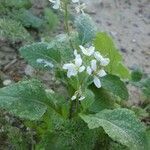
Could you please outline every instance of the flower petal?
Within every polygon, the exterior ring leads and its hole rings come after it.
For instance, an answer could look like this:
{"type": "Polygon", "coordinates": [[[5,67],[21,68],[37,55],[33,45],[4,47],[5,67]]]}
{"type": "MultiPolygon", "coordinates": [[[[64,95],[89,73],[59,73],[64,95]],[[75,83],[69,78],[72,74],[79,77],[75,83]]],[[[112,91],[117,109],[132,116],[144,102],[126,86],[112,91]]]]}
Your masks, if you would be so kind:
{"type": "Polygon", "coordinates": [[[99,69],[98,76],[101,77],[106,76],[108,74],[104,71],[106,70],[101,69],[100,71],[99,69]]]}
{"type": "Polygon", "coordinates": [[[85,70],[85,66],[81,66],[78,71],[81,72],[83,72],[85,70]]]}
{"type": "Polygon", "coordinates": [[[90,56],[94,53],[95,49],[95,47],[93,46],[89,46],[91,47],[87,48],[87,52],[89,53],[89,57],[90,56]]]}
{"type": "Polygon", "coordinates": [[[97,63],[95,59],[94,58],[91,62],[91,67],[93,71],[96,71],[97,67],[97,64],[95,63],[97,63]]]}
{"type": "Polygon", "coordinates": [[[88,66],[86,70],[89,75],[93,74],[92,73],[92,70],[90,66],[88,66]]]}
{"type": "Polygon", "coordinates": [[[95,52],[94,54],[94,58],[95,57],[97,61],[101,61],[103,58],[103,57],[99,52],[95,52]]]}
{"type": "Polygon", "coordinates": [[[79,99],[79,101],[81,101],[85,99],[85,96],[81,96],[79,99]]]}
{"type": "Polygon", "coordinates": [[[107,66],[109,64],[110,60],[109,58],[104,58],[100,61],[102,66],[107,66]]]}
{"type": "Polygon", "coordinates": [[[81,45],[79,46],[81,50],[84,55],[90,56],[94,53],[95,47],[91,46],[88,48],[86,48],[81,45]]]}
{"type": "Polygon", "coordinates": [[[72,0],[73,3],[75,3],[79,2],[79,0],[72,0]]]}
{"type": "Polygon", "coordinates": [[[76,57],[78,54],[76,48],[74,51],[74,56],[76,57]]]}
{"type": "Polygon", "coordinates": [[[78,54],[75,58],[75,64],[78,68],[79,67],[82,65],[82,60],[81,55],[78,54]]]}
{"type": "Polygon", "coordinates": [[[70,78],[72,76],[76,76],[78,72],[77,71],[75,68],[71,68],[73,69],[69,69],[67,73],[67,77],[70,78]]]}
{"type": "Polygon", "coordinates": [[[76,66],[72,63],[68,63],[63,65],[63,69],[68,70],[75,67],[76,66]]]}
{"type": "Polygon", "coordinates": [[[96,87],[99,88],[101,87],[101,83],[99,78],[96,76],[94,76],[94,80],[93,80],[96,87]]]}
{"type": "Polygon", "coordinates": [[[53,9],[59,9],[60,7],[60,0],[49,0],[50,2],[54,4],[53,7],[53,9]]]}
{"type": "Polygon", "coordinates": [[[71,100],[75,100],[77,97],[77,95],[73,95],[71,98],[71,100]]]}
{"type": "Polygon", "coordinates": [[[84,55],[87,55],[87,52],[86,48],[81,45],[79,45],[79,46],[81,50],[84,55]]]}

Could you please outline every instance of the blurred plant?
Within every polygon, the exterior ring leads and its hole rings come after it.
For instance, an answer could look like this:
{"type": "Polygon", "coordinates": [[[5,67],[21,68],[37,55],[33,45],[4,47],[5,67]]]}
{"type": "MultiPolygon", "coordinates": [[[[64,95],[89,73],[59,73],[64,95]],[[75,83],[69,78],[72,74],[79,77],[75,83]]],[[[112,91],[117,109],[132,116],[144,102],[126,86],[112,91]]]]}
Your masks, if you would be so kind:
{"type": "Polygon", "coordinates": [[[4,39],[7,40],[5,39],[12,41],[14,43],[18,41],[32,41],[32,37],[30,35],[22,25],[14,20],[2,18],[0,20],[0,39],[4,39]]]}
{"type": "Polygon", "coordinates": [[[149,118],[150,112],[150,77],[146,74],[144,74],[142,70],[140,68],[136,67],[135,67],[131,74],[131,79],[130,83],[134,86],[141,90],[143,98],[141,103],[140,106],[136,107],[132,107],[132,108],[136,113],[139,116],[143,118],[141,119],[145,118],[147,118],[145,119],[149,118]]]}
{"type": "MultiPolygon", "coordinates": [[[[8,33],[7,32],[5,36],[5,32],[7,31],[3,31],[7,28],[9,28],[9,40],[12,39],[13,42],[15,42],[14,38],[15,39],[20,34],[20,30],[18,30],[17,25],[14,25],[13,30],[12,32],[10,29],[12,29],[12,25],[10,25],[15,23],[13,22],[18,22],[15,24],[21,24],[18,26],[21,26],[22,30],[31,29],[36,29],[36,31],[40,31],[47,27],[48,27],[48,29],[52,31],[57,25],[59,21],[57,20],[59,20],[57,16],[53,11],[49,9],[49,10],[45,8],[44,12],[43,13],[40,17],[33,14],[32,10],[30,9],[32,6],[32,4],[30,0],[12,0],[11,2],[8,0],[1,0],[0,10],[1,20],[2,23],[2,20],[6,20],[5,23],[7,20],[7,24],[6,27],[2,27],[0,33],[1,31],[2,36],[7,37],[8,37],[8,33]],[[25,27],[27,29],[25,29],[22,28],[25,27]],[[14,21],[11,23],[9,22],[14,21]]],[[[30,37],[28,40],[28,41],[32,41],[30,37]]],[[[22,33],[22,37],[25,36],[27,35],[25,34],[24,36],[22,33]]],[[[20,38],[20,41],[22,41],[22,38],[20,38]]],[[[47,31],[48,30],[44,31],[47,32],[47,31]]]]}

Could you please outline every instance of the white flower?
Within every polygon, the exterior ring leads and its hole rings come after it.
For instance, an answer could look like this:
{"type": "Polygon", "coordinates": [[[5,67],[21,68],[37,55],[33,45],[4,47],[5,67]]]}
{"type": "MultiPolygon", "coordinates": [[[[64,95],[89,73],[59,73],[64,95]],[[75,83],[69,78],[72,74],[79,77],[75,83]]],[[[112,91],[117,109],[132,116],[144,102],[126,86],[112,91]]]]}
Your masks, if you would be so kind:
{"type": "Polygon", "coordinates": [[[44,59],[43,59],[40,58],[36,60],[37,63],[45,65],[43,66],[45,67],[49,67],[53,68],[54,66],[52,63],[44,59]]]}
{"type": "Polygon", "coordinates": [[[99,77],[102,77],[108,74],[102,69],[98,71],[97,74],[99,77]]]}
{"type": "Polygon", "coordinates": [[[84,3],[80,4],[80,2],[75,8],[76,12],[78,13],[82,12],[80,13],[84,13],[84,9],[86,8],[86,4],[84,3]]]}
{"type": "Polygon", "coordinates": [[[85,96],[83,96],[81,91],[78,90],[78,92],[77,90],[71,98],[72,101],[77,99],[78,96],[79,99],[77,100],[81,101],[85,99],[85,96]]]}
{"type": "Polygon", "coordinates": [[[93,72],[93,77],[94,77],[93,81],[96,87],[99,88],[101,87],[101,83],[99,77],[102,77],[106,75],[107,74],[103,69],[97,70],[97,62],[94,58],[91,62],[91,66],[88,66],[87,69],[87,73],[90,75],[92,75],[93,72]]]}
{"type": "Polygon", "coordinates": [[[53,7],[53,9],[59,9],[60,7],[60,0],[49,0],[50,2],[54,4],[53,7]]]}
{"type": "Polygon", "coordinates": [[[80,73],[83,72],[85,70],[85,66],[82,65],[82,60],[80,55],[76,53],[78,52],[74,51],[75,56],[75,60],[73,61],[76,63],[68,63],[63,65],[63,69],[68,70],[67,73],[67,77],[70,78],[72,76],[76,76],[78,73],[79,71],[80,73]]]}
{"type": "Polygon", "coordinates": [[[94,55],[94,56],[96,59],[96,60],[100,62],[101,66],[107,66],[109,64],[110,60],[109,58],[104,58],[99,52],[95,52],[94,55]]]}
{"type": "Polygon", "coordinates": [[[77,97],[77,95],[73,95],[71,98],[71,100],[75,100],[77,97]]]}
{"type": "Polygon", "coordinates": [[[73,3],[78,3],[80,1],[78,0],[72,0],[73,3]]]}
{"type": "Polygon", "coordinates": [[[96,87],[99,88],[101,87],[101,83],[100,79],[96,76],[94,76],[94,80],[93,81],[96,87]]]}
{"type": "Polygon", "coordinates": [[[79,99],[79,101],[81,101],[85,99],[85,96],[81,96],[79,99]]]}
{"type": "Polygon", "coordinates": [[[92,74],[92,70],[90,66],[88,66],[87,68],[87,72],[90,76],[92,74]]]}
{"type": "Polygon", "coordinates": [[[97,63],[95,59],[94,58],[91,62],[91,69],[94,71],[98,70],[97,69],[97,63]]]}
{"type": "Polygon", "coordinates": [[[103,58],[101,61],[101,65],[103,66],[107,66],[109,64],[110,60],[109,58],[103,58]]]}
{"type": "Polygon", "coordinates": [[[81,50],[84,55],[90,56],[94,53],[95,49],[95,47],[91,46],[88,48],[86,48],[81,45],[79,46],[81,50]]]}

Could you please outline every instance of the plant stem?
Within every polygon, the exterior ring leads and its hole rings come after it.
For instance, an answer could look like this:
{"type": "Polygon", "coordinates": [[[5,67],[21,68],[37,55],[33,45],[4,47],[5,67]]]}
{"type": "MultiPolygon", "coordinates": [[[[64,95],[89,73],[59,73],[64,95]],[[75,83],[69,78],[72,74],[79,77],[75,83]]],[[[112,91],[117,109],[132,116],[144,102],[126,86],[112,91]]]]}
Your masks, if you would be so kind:
{"type": "Polygon", "coordinates": [[[64,23],[66,32],[69,38],[69,42],[72,49],[74,49],[74,47],[70,38],[70,33],[68,19],[69,21],[68,17],[69,19],[68,8],[68,0],[64,0],[64,12],[65,10],[64,15],[64,23]]]}
{"type": "MultiPolygon", "coordinates": [[[[68,19],[69,21],[68,7],[68,0],[64,0],[64,22],[65,30],[67,34],[69,39],[69,43],[71,48],[74,49],[72,42],[70,38],[70,33],[68,19]]],[[[69,118],[70,120],[73,116],[73,102],[71,99],[69,114],[69,118]]]]}

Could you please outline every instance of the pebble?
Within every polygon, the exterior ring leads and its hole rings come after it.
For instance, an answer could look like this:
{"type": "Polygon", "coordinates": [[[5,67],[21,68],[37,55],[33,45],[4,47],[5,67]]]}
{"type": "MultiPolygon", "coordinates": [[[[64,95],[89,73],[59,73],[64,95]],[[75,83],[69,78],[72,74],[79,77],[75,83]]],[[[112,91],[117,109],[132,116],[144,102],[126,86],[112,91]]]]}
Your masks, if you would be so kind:
{"type": "Polygon", "coordinates": [[[3,81],[3,85],[6,86],[10,85],[12,82],[10,79],[7,79],[3,81]]]}
{"type": "Polygon", "coordinates": [[[132,39],[132,42],[135,43],[136,41],[136,39],[132,39]]]}
{"type": "Polygon", "coordinates": [[[124,48],[119,49],[124,53],[127,53],[127,50],[124,48]]]}
{"type": "Polygon", "coordinates": [[[33,76],[35,74],[35,70],[32,66],[28,65],[27,65],[25,69],[25,74],[29,76],[33,76]]]}

